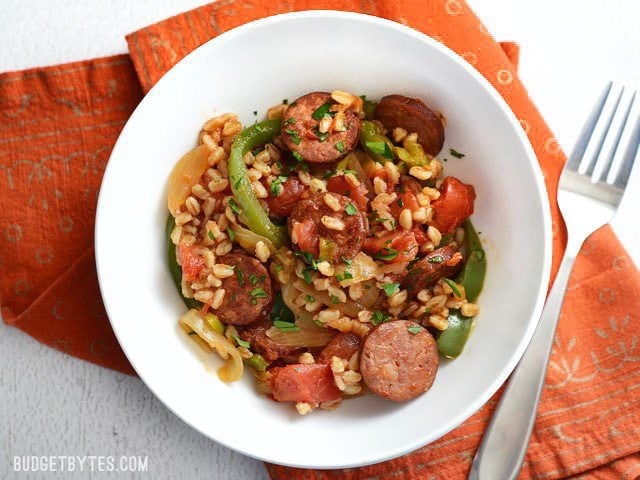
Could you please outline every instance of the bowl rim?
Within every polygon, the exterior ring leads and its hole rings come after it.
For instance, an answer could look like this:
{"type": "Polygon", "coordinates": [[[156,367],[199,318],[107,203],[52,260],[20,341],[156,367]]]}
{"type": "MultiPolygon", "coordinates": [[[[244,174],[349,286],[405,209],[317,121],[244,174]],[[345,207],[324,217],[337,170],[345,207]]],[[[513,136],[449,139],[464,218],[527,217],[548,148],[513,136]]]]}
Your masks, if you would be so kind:
{"type": "Polygon", "coordinates": [[[252,29],[298,19],[331,19],[357,21],[369,24],[379,28],[391,29],[412,37],[445,55],[449,60],[456,63],[478,82],[497,105],[512,125],[515,134],[524,149],[533,174],[533,178],[538,195],[536,200],[542,212],[544,261],[537,294],[527,327],[509,360],[481,395],[473,401],[432,440],[425,443],[424,436],[405,443],[401,447],[389,449],[387,454],[364,461],[315,464],[300,463],[295,461],[274,460],[225,442],[224,438],[215,438],[193,423],[188,421],[163,399],[146,379],[134,355],[127,351],[125,339],[121,338],[112,318],[107,302],[103,301],[111,327],[122,350],[138,376],[158,400],[183,422],[206,437],[227,448],[256,459],[289,467],[324,469],[348,468],[364,466],[397,458],[436,441],[459,426],[482,407],[495,393],[511,373],[524,353],[538,324],[546,297],[547,287],[550,279],[552,259],[552,227],[549,201],[542,171],[532,146],[514,113],[504,99],[487,79],[453,50],[428,35],[410,27],[394,21],[368,14],[327,9],[315,9],[277,14],[251,21],[220,34],[204,43],[189,53],[168,70],[145,95],[127,120],[115,143],[106,165],[97,201],[94,237],[96,270],[101,294],[105,300],[103,282],[106,282],[101,265],[102,242],[99,236],[102,216],[100,212],[107,207],[103,187],[110,177],[112,159],[119,156],[131,122],[148,103],[154,101],[157,86],[166,83],[182,65],[190,61],[203,49],[213,42],[224,42],[239,36],[252,29]]]}

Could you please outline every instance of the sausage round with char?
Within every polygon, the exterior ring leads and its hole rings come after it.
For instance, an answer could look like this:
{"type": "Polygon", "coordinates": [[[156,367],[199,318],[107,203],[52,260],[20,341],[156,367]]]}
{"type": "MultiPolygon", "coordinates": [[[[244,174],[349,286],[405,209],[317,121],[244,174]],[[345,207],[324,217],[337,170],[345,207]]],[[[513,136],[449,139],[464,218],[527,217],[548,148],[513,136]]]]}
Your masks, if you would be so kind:
{"type": "Polygon", "coordinates": [[[419,142],[427,154],[435,156],[440,152],[444,143],[444,124],[442,115],[430,109],[422,100],[394,94],[382,98],[375,110],[374,118],[379,119],[386,129],[391,130],[398,127],[402,128],[409,133],[417,133],[419,142]]]}
{"type": "Polygon", "coordinates": [[[313,163],[330,163],[338,160],[356,147],[358,141],[361,121],[353,109],[349,109],[344,112],[344,130],[330,130],[324,134],[319,131],[320,119],[313,118],[314,112],[324,105],[332,105],[336,103],[332,100],[330,92],[312,92],[297,99],[288,106],[283,115],[282,138],[288,149],[301,155],[304,160],[313,163]]]}
{"type": "Polygon", "coordinates": [[[255,322],[267,316],[269,312],[268,308],[272,300],[272,287],[270,277],[264,265],[254,258],[240,253],[231,253],[217,258],[217,263],[234,267],[234,275],[220,280],[222,284],[220,288],[226,290],[221,306],[213,311],[223,322],[235,325],[243,325],[255,322]]]}
{"type": "Polygon", "coordinates": [[[266,333],[273,324],[270,320],[266,318],[260,322],[239,328],[239,334],[241,339],[250,343],[252,351],[262,355],[267,362],[271,363],[282,358],[285,362],[294,363],[300,354],[304,352],[306,348],[280,344],[271,339],[266,333]]]}
{"type": "Polygon", "coordinates": [[[404,401],[412,399],[427,391],[435,380],[439,362],[436,342],[431,334],[425,329],[412,321],[397,319],[380,324],[371,331],[365,339],[360,359],[360,371],[364,381],[372,392],[386,399],[394,401],[404,401]]]}
{"type": "Polygon", "coordinates": [[[434,250],[416,262],[408,269],[407,273],[402,282],[402,287],[407,289],[409,296],[413,296],[423,289],[433,286],[440,278],[445,277],[450,278],[456,275],[462,266],[463,262],[460,254],[456,259],[454,256],[458,251],[455,247],[448,245],[447,246],[434,250]]]}
{"type": "Polygon", "coordinates": [[[311,253],[314,257],[318,257],[320,248],[320,238],[333,243],[333,258],[322,258],[332,263],[340,262],[343,258],[354,258],[361,250],[366,234],[366,218],[348,197],[335,193],[318,193],[309,198],[301,200],[294,208],[288,221],[289,232],[293,242],[300,250],[311,253]],[[338,208],[337,212],[330,205],[338,208]]]}

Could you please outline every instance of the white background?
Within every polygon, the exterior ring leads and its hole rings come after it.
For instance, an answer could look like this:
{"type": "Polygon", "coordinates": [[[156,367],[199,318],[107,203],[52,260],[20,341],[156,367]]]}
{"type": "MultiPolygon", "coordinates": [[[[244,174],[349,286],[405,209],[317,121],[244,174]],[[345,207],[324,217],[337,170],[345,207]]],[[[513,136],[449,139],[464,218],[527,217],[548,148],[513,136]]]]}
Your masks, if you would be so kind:
{"type": "MultiPolygon", "coordinates": [[[[140,380],[86,363],[43,346],[17,330],[0,324],[0,478],[58,478],[61,474],[21,475],[12,473],[13,455],[149,455],[150,472],[134,477],[178,479],[267,479],[262,463],[221,447],[187,427],[156,400],[140,380]]],[[[467,0],[497,40],[514,40],[521,44],[520,74],[531,95],[565,151],[569,152],[592,105],[605,83],[610,79],[638,88],[640,84],[640,4],[634,0],[517,0],[467,0]]],[[[198,0],[92,0],[2,0],[0,8],[0,72],[126,52],[125,34],[169,16],[205,3],[198,0]]],[[[640,216],[635,205],[640,205],[640,195],[636,195],[626,213],[615,220],[614,227],[636,262],[640,266],[640,216]]],[[[125,475],[91,474],[103,478],[130,478],[125,475]]]]}

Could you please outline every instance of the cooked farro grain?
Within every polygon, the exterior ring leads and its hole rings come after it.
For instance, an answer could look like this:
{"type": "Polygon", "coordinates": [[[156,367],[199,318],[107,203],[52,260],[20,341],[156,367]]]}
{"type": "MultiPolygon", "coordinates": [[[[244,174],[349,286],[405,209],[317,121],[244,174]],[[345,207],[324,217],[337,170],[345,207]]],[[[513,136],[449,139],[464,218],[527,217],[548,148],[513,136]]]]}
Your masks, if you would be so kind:
{"type": "Polygon", "coordinates": [[[343,221],[339,219],[325,215],[321,216],[321,223],[327,228],[331,230],[340,231],[344,231],[345,225],[343,221]]]}
{"type": "Polygon", "coordinates": [[[208,289],[203,289],[196,291],[192,298],[194,298],[199,301],[203,303],[207,303],[211,302],[214,296],[214,294],[212,290],[208,289]]]}
{"type": "Polygon", "coordinates": [[[331,321],[335,321],[339,319],[341,312],[337,309],[326,309],[318,312],[317,317],[318,320],[323,323],[327,323],[331,321]]]}
{"type": "Polygon", "coordinates": [[[217,246],[215,251],[216,255],[221,256],[225,255],[231,252],[232,248],[232,244],[229,240],[224,240],[217,246]]]}
{"type": "Polygon", "coordinates": [[[395,143],[400,143],[406,138],[408,134],[406,130],[400,127],[395,127],[397,128],[394,128],[392,133],[393,139],[395,143]]]}
{"type": "Polygon", "coordinates": [[[298,402],[294,405],[297,411],[300,415],[305,415],[313,411],[314,409],[310,403],[306,402],[298,402]]]}
{"type": "Polygon", "coordinates": [[[460,309],[462,314],[463,315],[467,317],[472,317],[476,316],[479,312],[480,310],[478,305],[471,303],[464,303],[460,309]]]}
{"type": "Polygon", "coordinates": [[[182,212],[175,217],[175,224],[179,226],[184,225],[191,221],[194,217],[188,212],[182,212]]]}
{"type": "Polygon", "coordinates": [[[410,168],[409,173],[412,176],[420,180],[426,180],[430,179],[433,175],[432,171],[431,171],[424,167],[420,166],[415,166],[410,168]]]}
{"type": "Polygon", "coordinates": [[[229,186],[229,182],[228,179],[224,178],[222,179],[216,180],[212,180],[208,185],[209,190],[213,193],[218,193],[223,191],[229,186]]]}
{"type": "Polygon", "coordinates": [[[217,264],[212,267],[212,271],[215,276],[221,279],[228,278],[234,275],[235,271],[234,267],[229,265],[223,264],[217,264]]]}
{"type": "Polygon", "coordinates": [[[338,302],[342,303],[346,302],[347,298],[346,294],[341,288],[330,285],[328,289],[328,292],[331,297],[335,298],[338,302]]]}
{"type": "Polygon", "coordinates": [[[322,261],[317,264],[317,268],[319,272],[323,275],[328,276],[333,276],[335,272],[335,270],[333,266],[327,261],[322,261]]]}
{"type": "Polygon", "coordinates": [[[306,364],[308,365],[316,363],[312,354],[308,352],[305,352],[298,356],[298,363],[302,364],[306,364]]]}
{"type": "Polygon", "coordinates": [[[218,146],[214,149],[213,149],[207,159],[207,162],[210,167],[216,166],[227,157],[224,148],[218,146]]]}
{"type": "Polygon", "coordinates": [[[336,212],[340,211],[341,208],[339,200],[335,196],[331,194],[328,194],[324,196],[324,201],[327,206],[332,210],[336,212]]]}
{"type": "Polygon", "coordinates": [[[361,184],[360,180],[352,173],[348,172],[350,173],[348,173],[344,175],[347,182],[352,186],[356,188],[360,186],[361,184]]]}
{"type": "Polygon", "coordinates": [[[390,297],[388,298],[388,302],[391,307],[394,307],[399,306],[405,302],[407,300],[408,294],[407,290],[403,289],[394,294],[390,297]]]}
{"type": "Polygon", "coordinates": [[[170,237],[172,242],[176,245],[178,244],[182,235],[183,226],[176,225],[172,231],[171,235],[170,237]]]}
{"type": "Polygon", "coordinates": [[[255,257],[263,263],[264,263],[268,260],[270,256],[270,252],[268,248],[264,242],[260,240],[256,243],[255,250],[255,257]]]}
{"type": "Polygon", "coordinates": [[[210,302],[208,302],[213,310],[218,309],[221,305],[224,298],[226,292],[224,288],[218,288],[213,295],[213,297],[210,302]]]}
{"type": "Polygon", "coordinates": [[[441,315],[437,314],[433,314],[428,316],[428,324],[441,331],[446,330],[448,327],[448,323],[447,318],[441,315]]]}
{"type": "Polygon", "coordinates": [[[250,166],[255,162],[255,158],[254,154],[250,151],[248,151],[244,154],[243,159],[244,163],[248,166],[250,166]]]}
{"type": "Polygon", "coordinates": [[[401,211],[401,212],[399,216],[399,223],[402,228],[406,230],[411,230],[413,227],[412,212],[410,209],[406,208],[401,211]]]}
{"type": "Polygon", "coordinates": [[[327,191],[326,182],[322,180],[317,178],[313,178],[311,181],[309,186],[312,193],[323,193],[327,191]]]}
{"type": "Polygon", "coordinates": [[[203,186],[199,183],[196,183],[191,189],[192,194],[199,198],[199,199],[204,200],[210,197],[210,194],[208,190],[203,186]]]}
{"type": "Polygon", "coordinates": [[[442,239],[442,236],[440,232],[436,227],[432,226],[428,226],[427,233],[427,235],[434,245],[439,245],[442,239]]]}
{"type": "Polygon", "coordinates": [[[382,194],[386,193],[387,189],[387,185],[385,181],[382,178],[378,177],[374,177],[373,184],[374,188],[374,192],[379,195],[382,194]]]}
{"type": "Polygon", "coordinates": [[[349,297],[354,300],[359,300],[363,295],[363,287],[361,282],[357,283],[356,283],[349,286],[349,297]]]}

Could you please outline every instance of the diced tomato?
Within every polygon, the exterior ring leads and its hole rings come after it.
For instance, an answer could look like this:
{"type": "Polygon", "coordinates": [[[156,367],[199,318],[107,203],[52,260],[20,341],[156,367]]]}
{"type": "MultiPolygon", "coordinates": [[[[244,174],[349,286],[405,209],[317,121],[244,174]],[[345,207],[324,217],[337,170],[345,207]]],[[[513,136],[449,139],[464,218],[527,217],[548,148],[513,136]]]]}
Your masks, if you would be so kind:
{"type": "Polygon", "coordinates": [[[406,191],[403,193],[398,193],[398,199],[391,204],[391,212],[397,219],[404,208],[409,208],[412,212],[417,210],[420,206],[416,196],[411,191],[406,191]]]}
{"type": "Polygon", "coordinates": [[[346,179],[344,175],[337,175],[330,178],[327,183],[327,190],[330,192],[341,194],[351,199],[359,210],[366,213],[368,200],[367,196],[368,191],[364,184],[361,183],[358,187],[353,187],[346,179]]]}
{"type": "Polygon", "coordinates": [[[416,240],[419,245],[423,245],[425,243],[430,239],[427,235],[423,226],[419,224],[415,225],[414,224],[413,230],[412,230],[415,236],[416,240]]]}
{"type": "Polygon", "coordinates": [[[431,203],[434,210],[433,218],[430,224],[437,228],[440,232],[445,234],[452,233],[454,229],[470,216],[474,210],[474,202],[476,195],[473,186],[464,183],[452,176],[448,176],[444,180],[442,184],[440,197],[431,203]]]}
{"type": "Polygon", "coordinates": [[[271,388],[274,399],[280,402],[313,402],[317,403],[337,399],[342,394],[335,384],[331,367],[326,364],[292,364],[282,367],[278,367],[270,369],[271,377],[271,388]]]}
{"type": "Polygon", "coordinates": [[[330,363],[332,358],[335,356],[344,359],[349,360],[353,354],[360,350],[360,337],[352,333],[340,333],[332,339],[326,347],[322,350],[317,358],[318,363],[330,363]]]}
{"type": "Polygon", "coordinates": [[[190,246],[183,243],[178,244],[177,252],[178,260],[182,269],[183,278],[188,281],[196,280],[204,267],[204,258],[196,253],[197,247],[195,246],[190,246]]]}
{"type": "Polygon", "coordinates": [[[269,196],[265,199],[269,207],[270,211],[278,215],[285,217],[290,215],[296,203],[301,199],[307,188],[297,177],[289,177],[286,181],[280,184],[280,190],[278,195],[274,196],[270,189],[266,186],[269,192],[269,196]]]}
{"type": "Polygon", "coordinates": [[[296,225],[297,242],[298,246],[301,250],[311,253],[316,258],[319,254],[319,238],[316,224],[310,219],[306,219],[296,225]]]}
{"type": "Polygon", "coordinates": [[[375,177],[379,177],[380,178],[386,182],[387,188],[386,192],[390,194],[393,190],[393,186],[391,181],[390,183],[389,174],[389,172],[384,168],[379,168],[376,170],[371,175],[371,179],[373,183],[375,177]]]}
{"type": "Polygon", "coordinates": [[[381,237],[372,237],[365,239],[363,250],[377,259],[390,263],[407,262],[413,260],[416,256],[419,249],[419,245],[413,232],[399,231],[395,232],[390,232],[381,237]]]}

